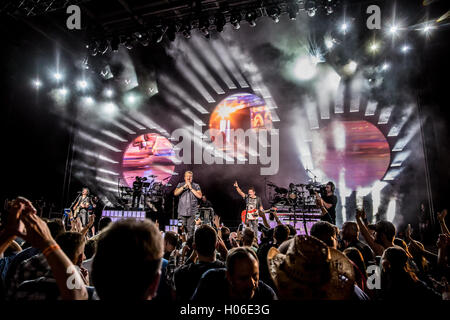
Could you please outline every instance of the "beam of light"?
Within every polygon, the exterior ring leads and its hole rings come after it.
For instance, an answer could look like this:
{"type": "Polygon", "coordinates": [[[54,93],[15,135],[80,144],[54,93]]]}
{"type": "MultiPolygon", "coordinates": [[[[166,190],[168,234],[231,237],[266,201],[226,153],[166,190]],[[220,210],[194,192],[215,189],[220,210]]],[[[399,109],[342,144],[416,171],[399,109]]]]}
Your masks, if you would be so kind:
{"type": "Polygon", "coordinates": [[[310,130],[320,129],[319,128],[319,123],[317,111],[317,102],[312,100],[307,96],[306,95],[303,102],[306,112],[309,123],[309,126],[310,130]]]}
{"type": "Polygon", "coordinates": [[[366,108],[365,115],[366,116],[371,116],[375,115],[375,113],[377,109],[378,103],[377,101],[369,100],[366,108]]]}
{"type": "Polygon", "coordinates": [[[387,71],[390,67],[391,66],[387,63],[384,63],[381,68],[382,71],[387,71]]]}
{"type": "Polygon", "coordinates": [[[336,122],[333,128],[333,132],[334,146],[337,151],[344,151],[346,146],[346,136],[345,129],[344,125],[340,122],[336,122]]]}
{"type": "Polygon", "coordinates": [[[398,139],[392,150],[393,151],[395,152],[402,151],[405,147],[419,130],[420,128],[420,123],[417,121],[407,131],[403,136],[403,137],[398,138],[398,139]]]}
{"type": "Polygon", "coordinates": [[[395,155],[391,165],[391,167],[400,167],[404,161],[408,158],[411,153],[411,150],[405,150],[407,151],[400,152],[396,154],[395,155]]]}
{"type": "Polygon", "coordinates": [[[363,81],[361,76],[357,76],[352,80],[350,89],[351,93],[350,106],[350,111],[351,113],[355,112],[359,112],[360,105],[361,99],[361,93],[362,85],[363,81]]]}
{"type": "Polygon", "coordinates": [[[215,54],[211,49],[211,45],[210,42],[206,42],[207,40],[203,37],[199,37],[197,36],[190,40],[197,44],[197,48],[201,48],[200,52],[202,56],[216,72],[220,75],[222,79],[229,89],[235,89],[237,88],[228,73],[223,66],[223,65],[219,60],[215,54]]]}
{"type": "Polygon", "coordinates": [[[108,130],[101,130],[100,132],[105,135],[110,137],[121,142],[127,142],[127,140],[112,132],[108,130]]]}
{"type": "Polygon", "coordinates": [[[395,196],[391,198],[388,204],[387,212],[386,213],[386,217],[387,221],[392,222],[393,222],[394,219],[396,214],[396,200],[395,196]]]}
{"type": "Polygon", "coordinates": [[[314,86],[315,95],[320,111],[321,119],[330,119],[330,103],[336,99],[340,81],[340,77],[334,69],[330,68],[325,68],[326,75],[324,76],[318,77],[317,81],[315,81],[314,86]]]}
{"type": "Polygon", "coordinates": [[[340,199],[342,206],[342,213],[341,219],[342,217],[342,223],[345,223],[346,221],[347,216],[346,211],[346,197],[350,197],[352,190],[347,188],[346,186],[345,179],[345,168],[342,168],[339,173],[339,180],[338,185],[340,197],[340,199]]]}
{"type": "Polygon", "coordinates": [[[389,29],[389,33],[393,36],[397,35],[400,29],[401,28],[397,25],[394,24],[390,26],[389,29]]]}
{"type": "Polygon", "coordinates": [[[340,30],[345,34],[349,27],[348,23],[345,22],[340,25],[340,30]]]}
{"type": "Polygon", "coordinates": [[[188,108],[186,108],[185,104],[177,97],[173,95],[165,95],[164,98],[168,103],[174,106],[183,114],[192,120],[196,123],[202,126],[203,126],[207,125],[196,115],[188,108]]]}
{"type": "Polygon", "coordinates": [[[306,142],[308,139],[307,133],[308,129],[308,124],[303,112],[299,109],[294,109],[291,114],[291,119],[295,119],[296,124],[292,127],[291,131],[291,135],[296,137],[295,142],[296,148],[299,155],[299,158],[304,169],[314,170],[314,165],[311,152],[310,145],[306,142]]]}
{"type": "Polygon", "coordinates": [[[378,213],[381,202],[381,192],[383,189],[388,183],[384,181],[376,181],[373,186],[371,191],[373,207],[373,212],[371,224],[376,222],[376,214],[378,213]]]}
{"type": "Polygon", "coordinates": [[[337,114],[344,113],[344,98],[345,88],[344,84],[340,81],[337,91],[334,107],[334,112],[337,114]]]}
{"type": "Polygon", "coordinates": [[[73,165],[74,165],[78,167],[87,169],[104,173],[117,176],[119,175],[119,173],[109,170],[92,166],[85,163],[81,161],[75,160],[73,161],[73,165]]]}
{"type": "Polygon", "coordinates": [[[387,124],[389,121],[389,119],[394,108],[394,106],[388,106],[386,107],[385,107],[381,110],[379,120],[378,119],[378,124],[387,124]]]}
{"type": "MultiPolygon", "coordinates": [[[[118,192],[117,188],[109,187],[105,186],[101,186],[102,189],[108,191],[116,193],[118,192]]],[[[110,203],[111,206],[112,204],[112,203],[109,199],[105,199],[110,203]]],[[[103,201],[105,202],[104,199],[103,201]]]]}
{"type": "Polygon", "coordinates": [[[278,107],[272,97],[267,97],[263,100],[265,100],[267,109],[269,109],[271,114],[272,122],[279,122],[280,120],[280,119],[275,109],[278,109],[278,107]]]}
{"type": "Polygon", "coordinates": [[[247,88],[250,86],[249,85],[243,76],[241,72],[226,48],[222,42],[223,41],[213,41],[212,44],[212,49],[215,51],[216,55],[221,57],[222,61],[225,65],[225,66],[233,77],[235,78],[241,88],[247,88]]]}
{"type": "Polygon", "coordinates": [[[108,174],[118,176],[119,174],[119,173],[109,170],[101,168],[97,168],[97,171],[108,174]]]}
{"type": "Polygon", "coordinates": [[[110,145],[105,142],[86,133],[82,131],[78,131],[78,136],[84,140],[91,143],[101,146],[115,152],[121,152],[121,150],[110,145]]]}
{"type": "Polygon", "coordinates": [[[121,129],[130,134],[136,134],[136,132],[130,129],[117,121],[113,119],[111,119],[110,122],[114,125],[121,129]]]}
{"type": "Polygon", "coordinates": [[[93,158],[97,159],[110,163],[116,164],[119,162],[112,159],[93,151],[88,150],[83,147],[74,146],[73,149],[77,152],[93,158]]]}
{"type": "Polygon", "coordinates": [[[107,184],[117,186],[118,184],[118,182],[113,180],[108,179],[101,177],[97,176],[94,178],[98,181],[100,181],[107,184]]]}
{"type": "Polygon", "coordinates": [[[450,18],[450,10],[448,11],[436,20],[437,24],[438,23],[445,20],[450,18]]]}
{"type": "Polygon", "coordinates": [[[402,167],[398,168],[392,168],[388,170],[383,180],[386,181],[391,181],[395,180],[396,177],[402,172],[404,168],[402,167]]]}
{"type": "Polygon", "coordinates": [[[398,135],[403,127],[406,123],[411,115],[413,110],[413,106],[409,106],[404,110],[403,114],[397,123],[393,124],[393,125],[389,131],[387,136],[389,137],[398,136],[398,135]]]}
{"type": "Polygon", "coordinates": [[[185,77],[189,80],[191,85],[199,92],[208,103],[212,103],[216,102],[215,100],[208,91],[205,87],[201,81],[191,68],[187,66],[187,64],[179,59],[178,58],[177,66],[185,77]]]}
{"type": "Polygon", "coordinates": [[[146,129],[145,126],[144,126],[136,121],[125,115],[124,115],[120,118],[122,119],[126,122],[127,122],[132,125],[136,127],[136,128],[140,130],[144,130],[146,129]]]}
{"type": "Polygon", "coordinates": [[[162,136],[168,137],[170,136],[168,132],[163,128],[147,116],[140,112],[136,110],[130,110],[129,112],[129,116],[137,121],[139,121],[148,128],[151,129],[158,131],[162,136]]]}
{"type": "Polygon", "coordinates": [[[197,111],[202,114],[208,114],[209,112],[199,103],[194,99],[175,81],[171,79],[167,76],[165,74],[161,74],[159,79],[165,86],[166,87],[166,91],[171,95],[176,96],[180,99],[186,104],[190,106],[197,111]]]}
{"type": "Polygon", "coordinates": [[[189,109],[185,108],[179,111],[183,114],[192,120],[197,124],[201,126],[206,126],[206,124],[189,109]]]}

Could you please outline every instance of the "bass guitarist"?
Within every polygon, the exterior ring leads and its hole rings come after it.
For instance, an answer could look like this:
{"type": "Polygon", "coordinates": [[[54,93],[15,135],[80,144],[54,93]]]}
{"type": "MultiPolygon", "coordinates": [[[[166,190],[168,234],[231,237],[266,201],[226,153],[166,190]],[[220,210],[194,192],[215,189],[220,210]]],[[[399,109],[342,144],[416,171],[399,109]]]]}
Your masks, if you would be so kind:
{"type": "Polygon", "coordinates": [[[245,199],[246,205],[246,212],[244,224],[249,227],[252,228],[255,233],[255,236],[258,235],[258,218],[264,211],[260,197],[256,195],[254,187],[249,187],[247,195],[239,187],[237,181],[235,181],[234,186],[236,190],[243,199],[245,199]]]}

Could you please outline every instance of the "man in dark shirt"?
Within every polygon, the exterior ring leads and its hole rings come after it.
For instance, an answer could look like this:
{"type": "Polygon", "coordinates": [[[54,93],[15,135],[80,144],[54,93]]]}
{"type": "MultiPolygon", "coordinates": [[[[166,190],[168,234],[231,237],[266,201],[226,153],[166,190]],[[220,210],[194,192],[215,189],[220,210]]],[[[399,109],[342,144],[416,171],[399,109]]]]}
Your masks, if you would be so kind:
{"type": "Polygon", "coordinates": [[[224,268],[225,264],[223,262],[216,260],[215,250],[217,241],[217,235],[215,230],[211,226],[205,225],[201,225],[195,232],[194,237],[193,248],[197,256],[197,260],[196,262],[188,260],[186,264],[175,270],[174,279],[177,300],[188,301],[194,292],[202,275],[207,271],[211,269],[224,268]]]}
{"type": "Polygon", "coordinates": [[[142,190],[143,185],[142,178],[136,175],[135,180],[133,183],[133,187],[132,204],[132,208],[139,208],[140,200],[141,200],[142,190]]]}
{"type": "Polygon", "coordinates": [[[325,208],[328,212],[328,214],[323,215],[321,219],[322,221],[326,221],[331,223],[335,225],[336,223],[336,211],[335,211],[338,198],[334,195],[335,187],[335,186],[333,182],[329,181],[326,185],[326,194],[322,196],[320,202],[321,206],[325,208]]]}
{"type": "Polygon", "coordinates": [[[197,213],[198,208],[197,205],[197,201],[202,198],[202,193],[200,187],[197,183],[192,183],[193,177],[193,173],[190,171],[186,171],[184,175],[184,182],[180,182],[177,186],[174,192],[174,196],[179,196],[178,209],[178,217],[187,231],[189,237],[193,236],[194,230],[194,224],[195,216],[197,213]]]}
{"type": "Polygon", "coordinates": [[[360,230],[356,222],[345,222],[342,227],[342,238],[344,245],[344,249],[351,247],[357,248],[361,253],[363,257],[366,267],[370,265],[375,263],[375,260],[373,252],[370,247],[359,240],[359,234],[360,230]]]}
{"type": "Polygon", "coordinates": [[[254,232],[257,238],[258,232],[258,217],[263,213],[264,209],[262,205],[261,198],[257,196],[254,187],[248,187],[248,194],[245,194],[240,188],[236,180],[234,186],[236,190],[242,198],[244,198],[246,202],[246,209],[245,209],[247,213],[246,224],[248,227],[252,228],[254,232]],[[253,211],[255,213],[249,213],[253,211]]]}
{"type": "Polygon", "coordinates": [[[193,295],[191,300],[198,302],[251,301],[256,303],[269,302],[277,299],[275,292],[267,285],[263,282],[259,280],[259,262],[256,254],[250,247],[238,247],[229,251],[226,262],[226,268],[209,270],[202,277],[193,295]]]}

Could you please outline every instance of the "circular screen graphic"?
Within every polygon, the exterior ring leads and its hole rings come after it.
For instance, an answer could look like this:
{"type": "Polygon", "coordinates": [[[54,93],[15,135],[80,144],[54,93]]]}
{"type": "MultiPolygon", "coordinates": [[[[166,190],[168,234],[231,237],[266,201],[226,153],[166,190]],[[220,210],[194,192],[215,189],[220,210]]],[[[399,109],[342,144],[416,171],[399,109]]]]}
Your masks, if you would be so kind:
{"type": "Polygon", "coordinates": [[[169,181],[174,172],[175,165],[173,163],[173,159],[175,155],[172,144],[167,138],[156,133],[148,133],[137,137],[128,146],[123,156],[122,169],[123,176],[128,186],[131,187],[136,176],[145,177],[148,179],[154,179],[155,182],[161,182],[165,184],[169,181]]]}
{"type": "Polygon", "coordinates": [[[225,148],[229,148],[235,145],[230,140],[232,130],[238,129],[249,130],[270,130],[272,127],[272,119],[270,111],[263,99],[253,94],[245,93],[241,93],[232,95],[226,98],[219,103],[214,110],[211,115],[209,123],[209,128],[218,130],[222,133],[225,140],[221,146],[225,146],[225,148]]]}
{"type": "Polygon", "coordinates": [[[355,190],[359,187],[363,188],[370,187],[377,181],[381,180],[384,176],[390,164],[390,150],[388,142],[382,132],[374,125],[369,122],[363,120],[361,121],[334,121],[327,126],[321,129],[319,134],[312,140],[312,150],[315,167],[320,169],[325,173],[327,177],[337,182],[344,175],[345,183],[348,188],[355,190]]]}

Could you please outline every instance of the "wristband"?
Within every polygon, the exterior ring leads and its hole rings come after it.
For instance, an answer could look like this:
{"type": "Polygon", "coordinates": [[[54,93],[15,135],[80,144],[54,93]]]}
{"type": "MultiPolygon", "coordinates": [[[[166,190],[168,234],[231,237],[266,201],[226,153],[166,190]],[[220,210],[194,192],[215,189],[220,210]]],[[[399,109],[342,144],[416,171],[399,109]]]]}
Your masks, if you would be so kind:
{"type": "Polygon", "coordinates": [[[45,257],[49,257],[47,256],[54,251],[58,250],[59,248],[60,250],[60,246],[57,244],[53,244],[55,245],[52,245],[43,250],[42,252],[45,257]]]}

